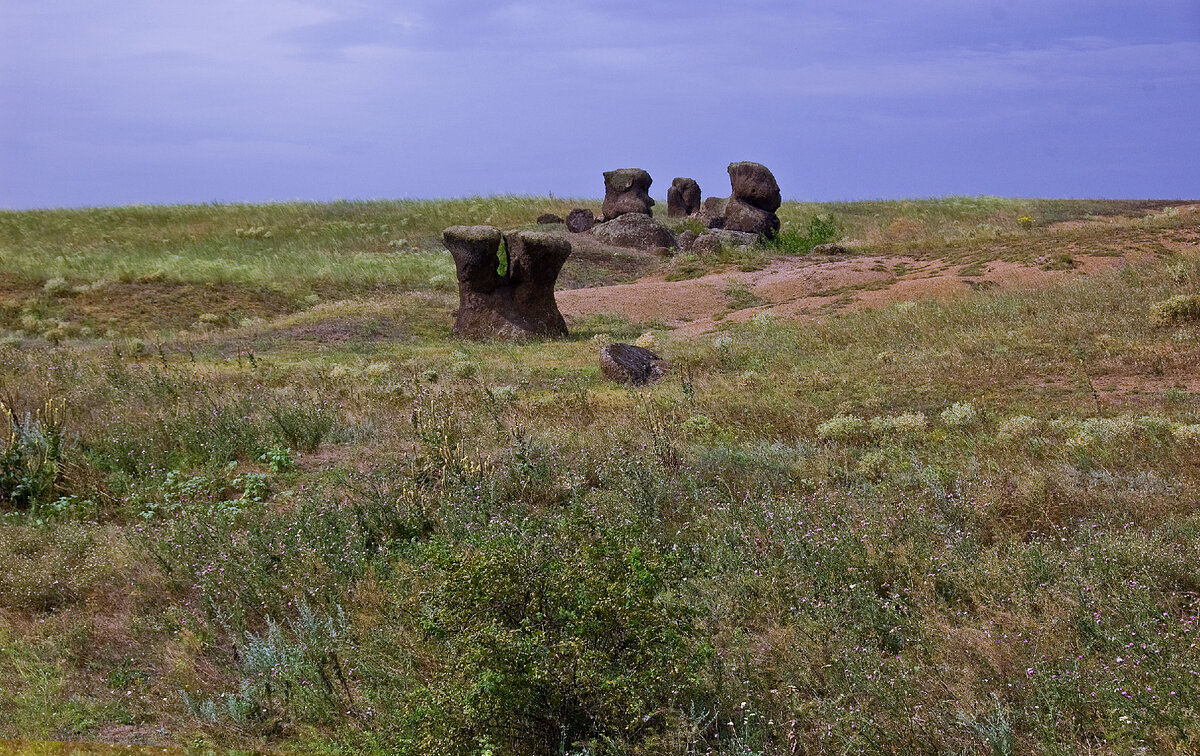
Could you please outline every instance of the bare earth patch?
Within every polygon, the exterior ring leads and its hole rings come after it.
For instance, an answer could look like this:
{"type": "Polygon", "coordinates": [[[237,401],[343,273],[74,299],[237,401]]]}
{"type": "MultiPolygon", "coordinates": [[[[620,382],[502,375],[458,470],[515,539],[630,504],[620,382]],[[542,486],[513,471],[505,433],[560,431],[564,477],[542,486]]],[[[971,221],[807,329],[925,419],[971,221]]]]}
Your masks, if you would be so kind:
{"type": "MultiPolygon", "coordinates": [[[[825,260],[803,257],[780,258],[764,269],[751,272],[727,270],[684,281],[665,281],[661,275],[649,276],[628,284],[559,291],[556,296],[561,310],[569,319],[598,314],[621,314],[636,323],[660,325],[686,337],[713,331],[724,321],[743,321],[763,311],[786,319],[801,320],[834,310],[885,307],[891,302],[960,296],[976,289],[1000,289],[1042,286],[1074,276],[1089,275],[1154,258],[1157,252],[1142,242],[1126,243],[1115,249],[1103,241],[1097,247],[1065,238],[1059,254],[1029,262],[996,259],[968,266],[918,254],[884,255],[825,260]],[[763,304],[739,308],[730,290],[747,292],[763,304]]],[[[1173,253],[1194,254],[1200,251],[1200,243],[1195,234],[1151,235],[1151,240],[1173,253]]],[[[1089,225],[1102,230],[1114,224],[1111,218],[1070,225],[1070,232],[1089,225]]],[[[971,256],[986,256],[990,251],[985,245],[971,256]]],[[[996,246],[997,257],[1006,246],[996,246]]]]}

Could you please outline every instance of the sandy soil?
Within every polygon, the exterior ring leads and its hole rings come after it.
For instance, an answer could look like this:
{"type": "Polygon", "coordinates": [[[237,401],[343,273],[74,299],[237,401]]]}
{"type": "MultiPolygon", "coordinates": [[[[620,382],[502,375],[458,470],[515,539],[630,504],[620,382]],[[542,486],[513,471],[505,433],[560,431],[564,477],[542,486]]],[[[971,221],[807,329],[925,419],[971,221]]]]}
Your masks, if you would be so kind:
{"type": "Polygon", "coordinates": [[[742,321],[766,310],[779,317],[801,320],[832,309],[885,306],[895,301],[958,296],[979,287],[1013,287],[1042,285],[1071,276],[1091,274],[1126,264],[1142,255],[1133,249],[1128,257],[1076,255],[1076,267],[1069,270],[1045,270],[1037,265],[1000,261],[986,263],[979,275],[961,276],[962,266],[904,256],[871,256],[832,260],[789,258],[777,260],[765,269],[752,272],[724,271],[685,281],[669,282],[653,276],[629,284],[562,291],[556,294],[561,311],[569,318],[602,313],[626,315],[632,322],[661,324],[681,335],[698,335],[714,330],[724,321],[742,321]],[[734,310],[743,289],[762,303],[734,310]]]}

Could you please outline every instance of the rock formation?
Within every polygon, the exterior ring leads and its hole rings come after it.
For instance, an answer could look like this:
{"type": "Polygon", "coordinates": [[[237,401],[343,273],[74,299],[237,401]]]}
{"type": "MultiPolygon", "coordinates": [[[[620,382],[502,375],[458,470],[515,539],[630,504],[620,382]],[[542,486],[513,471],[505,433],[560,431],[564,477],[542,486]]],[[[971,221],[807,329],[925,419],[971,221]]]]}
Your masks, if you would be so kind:
{"type": "Polygon", "coordinates": [[[710,198],[704,201],[700,217],[709,228],[719,228],[755,234],[771,238],[778,232],[780,225],[776,212],[781,204],[780,190],[774,176],[765,166],[751,162],[735,162],[727,166],[731,181],[732,196],[727,199],[710,198]]]}
{"type": "Polygon", "coordinates": [[[770,238],[778,232],[780,223],[775,211],[781,206],[780,190],[773,175],[765,166],[751,162],[735,162],[728,166],[732,190],[732,195],[725,210],[725,229],[757,234],[770,238]]]}
{"type": "Polygon", "coordinates": [[[615,246],[643,249],[677,247],[677,240],[670,230],[647,215],[628,213],[617,218],[595,226],[592,230],[593,237],[603,243],[615,246]]]}
{"type": "Polygon", "coordinates": [[[622,215],[631,213],[647,215],[652,215],[651,207],[656,203],[647,194],[652,181],[650,174],[641,169],[632,168],[604,172],[605,196],[602,207],[602,212],[604,220],[612,220],[622,215]]]}
{"type": "Polygon", "coordinates": [[[701,202],[701,193],[698,184],[694,179],[683,177],[676,177],[667,193],[668,217],[684,217],[692,215],[700,210],[701,202]]]}
{"type": "Polygon", "coordinates": [[[499,229],[489,226],[453,226],[443,231],[443,241],[455,260],[460,294],[460,302],[453,331],[455,335],[471,338],[523,339],[531,336],[564,337],[568,335],[566,324],[554,298],[554,287],[560,270],[571,252],[571,243],[552,234],[526,231],[502,235],[499,229]],[[506,246],[508,265],[504,276],[499,273],[499,251],[502,240],[506,246]]]}
{"type": "Polygon", "coordinates": [[[540,225],[558,224],[563,223],[563,218],[553,213],[544,213],[539,215],[536,222],[540,225]]]}
{"type": "Polygon", "coordinates": [[[645,348],[623,343],[615,343],[603,347],[600,351],[600,362],[602,374],[611,380],[636,385],[642,385],[656,381],[663,377],[667,371],[666,365],[658,355],[645,348]]]}
{"type": "Polygon", "coordinates": [[[567,230],[573,233],[580,233],[588,231],[594,226],[596,222],[592,209],[576,208],[570,211],[567,216],[565,221],[567,230]]]}

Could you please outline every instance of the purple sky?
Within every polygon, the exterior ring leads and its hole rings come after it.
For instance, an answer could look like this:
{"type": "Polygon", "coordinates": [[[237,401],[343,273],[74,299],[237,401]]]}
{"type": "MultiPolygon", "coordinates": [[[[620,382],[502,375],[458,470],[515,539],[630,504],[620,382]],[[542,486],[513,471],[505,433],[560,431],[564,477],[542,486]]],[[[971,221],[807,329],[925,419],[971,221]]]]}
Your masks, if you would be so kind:
{"type": "Polygon", "coordinates": [[[505,193],[599,197],[604,169],[642,166],[656,178],[651,194],[662,197],[673,176],[694,176],[706,194],[728,194],[727,163],[753,159],[772,167],[787,198],[814,200],[941,196],[951,194],[1059,197],[1200,198],[1200,0],[915,0],[888,4],[870,0],[723,0],[478,2],[474,0],[121,0],[0,0],[0,208],[183,202],[419,198],[505,193]]]}

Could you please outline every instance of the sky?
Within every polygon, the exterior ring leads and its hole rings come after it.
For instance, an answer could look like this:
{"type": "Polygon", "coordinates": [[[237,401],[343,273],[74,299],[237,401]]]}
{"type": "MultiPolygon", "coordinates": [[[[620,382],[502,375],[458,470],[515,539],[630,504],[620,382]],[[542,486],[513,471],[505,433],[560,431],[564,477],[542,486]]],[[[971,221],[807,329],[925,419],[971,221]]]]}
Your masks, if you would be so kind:
{"type": "Polygon", "coordinates": [[[600,197],[603,170],[639,166],[655,177],[651,194],[661,199],[674,176],[693,176],[706,196],[729,194],[728,162],[751,159],[771,167],[786,198],[815,201],[972,195],[1200,199],[1200,0],[824,0],[645,0],[485,2],[474,0],[0,0],[0,207],[15,209],[133,204],[423,198],[510,194],[600,197]]]}

